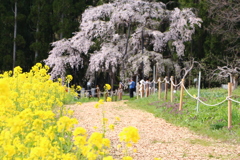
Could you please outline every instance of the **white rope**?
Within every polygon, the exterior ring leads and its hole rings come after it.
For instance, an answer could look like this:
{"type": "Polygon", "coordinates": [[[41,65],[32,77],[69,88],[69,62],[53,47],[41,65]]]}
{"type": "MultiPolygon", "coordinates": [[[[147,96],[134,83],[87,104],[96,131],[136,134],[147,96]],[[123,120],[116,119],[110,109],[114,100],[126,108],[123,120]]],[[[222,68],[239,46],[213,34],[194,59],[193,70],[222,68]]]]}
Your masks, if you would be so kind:
{"type": "Polygon", "coordinates": [[[155,80],[153,80],[152,83],[157,84],[158,82],[159,81],[155,82],[155,80]]]}
{"type": "Polygon", "coordinates": [[[226,99],[216,104],[208,104],[202,101],[199,97],[195,97],[190,94],[187,90],[183,84],[183,87],[189,96],[197,100],[203,104],[207,106],[217,106],[223,103],[229,99],[229,97],[226,97],[226,99]]]}
{"type": "Polygon", "coordinates": [[[216,104],[211,104],[213,105],[209,104],[208,104],[199,99],[199,97],[197,97],[197,100],[203,104],[207,106],[217,106],[225,102],[226,100],[227,102],[227,96],[226,99],[216,104]]]}
{"type": "Polygon", "coordinates": [[[166,78],[165,76],[164,81],[169,84],[169,80],[168,82],[167,77],[166,78]]]}
{"type": "MultiPolygon", "coordinates": [[[[186,89],[184,85],[183,86],[183,87],[189,96],[195,99],[197,99],[197,98],[190,94],[187,89],[186,89]]],[[[181,84],[183,83],[181,82],[180,82],[181,84]]]]}
{"type": "Polygon", "coordinates": [[[171,83],[174,87],[176,87],[180,86],[182,82],[180,80],[180,83],[176,85],[173,83],[172,79],[170,79],[171,83]]]}
{"type": "Polygon", "coordinates": [[[161,79],[159,77],[158,82],[162,83],[166,81],[163,80],[162,82],[161,79]]]}
{"type": "Polygon", "coordinates": [[[230,98],[227,99],[230,100],[239,104],[240,104],[240,102],[232,99],[230,98]]]}

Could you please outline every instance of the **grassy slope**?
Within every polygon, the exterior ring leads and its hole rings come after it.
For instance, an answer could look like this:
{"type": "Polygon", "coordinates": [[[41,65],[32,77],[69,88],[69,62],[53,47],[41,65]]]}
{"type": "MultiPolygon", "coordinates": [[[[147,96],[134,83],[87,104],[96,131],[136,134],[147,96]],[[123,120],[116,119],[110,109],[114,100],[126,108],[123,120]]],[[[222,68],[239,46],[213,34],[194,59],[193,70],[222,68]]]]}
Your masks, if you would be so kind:
{"type": "MultiPolygon", "coordinates": [[[[174,103],[169,102],[169,96],[167,101],[163,101],[164,93],[161,93],[161,99],[158,99],[157,94],[151,96],[147,98],[133,99],[127,102],[128,105],[132,107],[137,109],[141,109],[154,114],[156,117],[160,117],[165,119],[169,122],[176,125],[181,126],[187,127],[197,133],[205,135],[216,139],[220,139],[225,141],[234,142],[240,143],[240,104],[233,102],[232,109],[232,128],[228,129],[227,124],[228,126],[228,105],[227,101],[220,105],[214,106],[208,106],[201,104],[199,106],[199,113],[196,109],[197,104],[196,100],[192,98],[185,92],[184,94],[183,107],[183,111],[178,111],[179,101],[179,91],[174,96],[174,103]]],[[[217,89],[207,89],[201,90],[201,100],[208,104],[216,104],[222,101],[226,98],[227,94],[227,90],[221,89],[215,88],[217,89]]],[[[240,95],[239,97],[240,89],[234,90],[232,98],[235,100],[240,101],[240,95]]],[[[197,95],[197,89],[189,89],[188,91],[193,95],[197,95]]]]}

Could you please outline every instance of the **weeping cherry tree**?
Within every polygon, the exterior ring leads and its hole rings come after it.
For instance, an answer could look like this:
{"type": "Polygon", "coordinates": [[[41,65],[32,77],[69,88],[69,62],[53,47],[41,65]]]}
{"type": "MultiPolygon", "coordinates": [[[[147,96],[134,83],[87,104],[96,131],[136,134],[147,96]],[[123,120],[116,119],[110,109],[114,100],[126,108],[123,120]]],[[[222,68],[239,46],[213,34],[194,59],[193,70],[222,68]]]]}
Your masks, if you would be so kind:
{"type": "MultiPolygon", "coordinates": [[[[167,10],[166,5],[160,2],[150,2],[138,0],[117,0],[112,3],[105,4],[95,7],[89,7],[83,14],[79,29],[79,31],[74,34],[72,38],[60,40],[52,43],[53,48],[50,52],[48,58],[44,61],[52,68],[51,73],[51,77],[64,76],[67,66],[74,67],[80,67],[83,63],[82,54],[90,55],[89,64],[87,72],[87,76],[94,75],[95,72],[104,72],[113,73],[119,70],[122,81],[128,76],[136,75],[140,71],[144,71],[144,75],[148,76],[154,62],[159,72],[164,72],[164,61],[162,53],[166,49],[167,45],[171,44],[173,52],[177,54],[178,57],[184,56],[184,51],[185,49],[184,42],[191,40],[191,36],[195,31],[196,26],[201,26],[201,19],[196,17],[196,15],[188,8],[180,10],[178,7],[173,10],[167,10]],[[100,44],[99,49],[90,53],[91,47],[97,44],[100,44]],[[142,67],[143,62],[144,70],[142,67]]],[[[180,67],[175,65],[178,69],[180,67]]]]}

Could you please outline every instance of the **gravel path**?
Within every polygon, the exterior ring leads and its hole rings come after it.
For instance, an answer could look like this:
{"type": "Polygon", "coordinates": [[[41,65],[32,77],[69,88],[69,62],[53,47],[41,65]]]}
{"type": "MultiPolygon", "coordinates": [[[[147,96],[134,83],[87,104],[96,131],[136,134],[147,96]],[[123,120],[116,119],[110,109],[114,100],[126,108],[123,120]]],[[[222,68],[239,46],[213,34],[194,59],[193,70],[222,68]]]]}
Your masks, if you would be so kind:
{"type": "Polygon", "coordinates": [[[140,110],[132,109],[125,104],[123,100],[118,102],[106,102],[98,109],[94,108],[95,102],[91,102],[80,105],[70,105],[68,107],[75,111],[73,116],[79,120],[78,126],[84,127],[90,133],[97,131],[102,132],[102,126],[101,122],[102,116],[102,108],[105,112],[105,117],[108,118],[108,124],[115,124],[115,130],[106,132],[106,137],[112,140],[112,147],[111,154],[114,158],[119,159],[123,156],[122,149],[116,146],[120,143],[118,139],[118,135],[121,131],[123,127],[132,126],[138,128],[140,136],[139,142],[133,146],[138,151],[135,153],[131,150],[131,156],[136,160],[152,160],[155,158],[160,158],[163,160],[206,160],[210,159],[212,160],[216,159],[229,160],[240,160],[240,145],[236,145],[214,140],[212,139],[195,134],[186,128],[174,126],[162,119],[154,117],[153,114],[140,110]],[[120,121],[116,121],[116,117],[120,117],[120,121]]]}

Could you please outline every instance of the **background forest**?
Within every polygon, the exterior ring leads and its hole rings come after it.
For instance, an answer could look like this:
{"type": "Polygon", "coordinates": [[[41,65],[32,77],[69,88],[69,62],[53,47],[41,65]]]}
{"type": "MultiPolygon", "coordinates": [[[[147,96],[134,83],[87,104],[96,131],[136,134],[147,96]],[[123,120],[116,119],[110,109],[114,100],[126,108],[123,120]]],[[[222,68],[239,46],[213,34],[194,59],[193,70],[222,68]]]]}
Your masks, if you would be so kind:
{"type": "MultiPolygon", "coordinates": [[[[79,30],[79,24],[83,12],[90,6],[97,6],[111,1],[109,0],[27,0],[22,1],[14,0],[1,0],[0,7],[0,72],[11,70],[15,66],[21,66],[24,71],[28,71],[37,62],[41,62],[48,57],[49,52],[52,48],[51,43],[64,38],[68,38],[72,37],[73,33],[79,30]]],[[[175,54],[172,53],[170,47],[164,50],[163,56],[174,60],[180,65],[193,59],[201,64],[203,72],[203,82],[205,87],[212,87],[217,86],[221,83],[213,79],[211,73],[213,72],[218,74],[226,77],[231,71],[238,79],[239,65],[239,54],[240,18],[240,5],[237,0],[175,0],[171,1],[167,0],[160,0],[167,5],[167,9],[171,10],[176,7],[183,8],[193,8],[194,13],[203,20],[202,27],[197,27],[191,41],[185,43],[185,55],[180,59],[176,59],[175,54]],[[216,72],[214,72],[220,65],[222,67],[216,72]]],[[[78,68],[68,68],[67,73],[73,75],[74,79],[73,83],[85,86],[88,79],[85,75],[89,62],[89,58],[86,54],[83,66],[78,68]]],[[[96,75],[94,84],[105,83],[110,83],[110,76],[106,73],[100,73],[96,75]]],[[[200,68],[195,66],[188,77],[188,85],[193,85],[193,80],[197,75],[200,68]]],[[[164,76],[169,76],[170,72],[166,72],[164,76]]],[[[230,79],[223,79],[227,82],[230,79]]],[[[97,49],[92,47],[92,50],[97,49]]],[[[116,81],[121,80],[116,78],[116,81]]],[[[159,0],[154,1],[159,2],[159,0]]]]}

